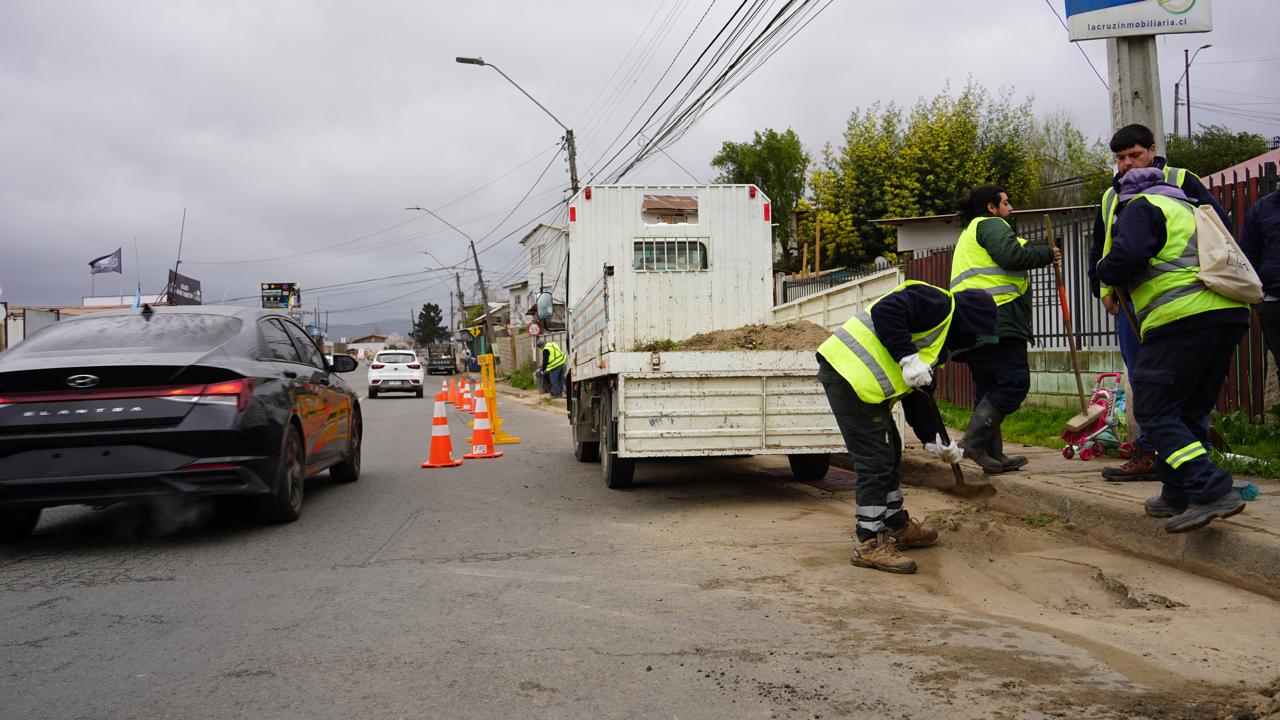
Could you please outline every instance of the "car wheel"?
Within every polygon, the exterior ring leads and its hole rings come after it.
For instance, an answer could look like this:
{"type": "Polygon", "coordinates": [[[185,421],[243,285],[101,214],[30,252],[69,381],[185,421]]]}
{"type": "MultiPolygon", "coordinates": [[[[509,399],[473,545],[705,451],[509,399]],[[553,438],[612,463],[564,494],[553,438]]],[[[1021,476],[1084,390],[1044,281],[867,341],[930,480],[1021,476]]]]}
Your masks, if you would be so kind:
{"type": "Polygon", "coordinates": [[[811,482],[822,480],[828,473],[830,462],[830,455],[825,453],[818,454],[798,454],[788,455],[789,464],[793,474],[798,480],[811,482]]]}
{"type": "Polygon", "coordinates": [[[378,390],[370,388],[368,396],[371,399],[376,399],[378,396],[378,390]]]}
{"type": "Polygon", "coordinates": [[[423,398],[424,396],[424,391],[421,387],[415,393],[417,398],[423,398]]]}
{"type": "Polygon", "coordinates": [[[305,483],[305,454],[301,437],[295,426],[288,425],[280,454],[278,458],[275,486],[272,493],[261,499],[264,518],[271,523],[286,523],[295,521],[300,515],[302,506],[305,483]]]}
{"type": "Polygon", "coordinates": [[[330,474],[332,480],[339,483],[350,483],[359,480],[361,461],[362,437],[362,418],[356,413],[352,421],[352,426],[348,452],[346,457],[342,462],[331,467],[330,474]]]}
{"type": "Polygon", "coordinates": [[[42,511],[41,507],[15,507],[0,509],[0,541],[10,541],[22,539],[32,532],[38,523],[42,511]]]}

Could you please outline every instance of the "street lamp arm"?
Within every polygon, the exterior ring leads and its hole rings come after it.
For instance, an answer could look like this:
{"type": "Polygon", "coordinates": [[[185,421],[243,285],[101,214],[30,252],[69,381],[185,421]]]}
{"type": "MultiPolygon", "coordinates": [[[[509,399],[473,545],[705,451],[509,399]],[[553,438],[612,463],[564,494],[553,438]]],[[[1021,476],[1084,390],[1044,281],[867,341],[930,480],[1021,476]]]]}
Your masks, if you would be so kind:
{"type": "Polygon", "coordinates": [[[426,208],[419,206],[414,206],[412,207],[407,207],[404,209],[409,210],[425,212],[457,232],[470,241],[472,241],[472,239],[469,235],[434,212],[426,208]]]}
{"type": "Polygon", "coordinates": [[[550,111],[497,66],[480,58],[458,57],[454,59],[461,64],[470,64],[479,65],[492,68],[519,90],[523,94],[533,102],[558,124],[563,130],[569,131],[568,127],[561,121],[550,111]]]}

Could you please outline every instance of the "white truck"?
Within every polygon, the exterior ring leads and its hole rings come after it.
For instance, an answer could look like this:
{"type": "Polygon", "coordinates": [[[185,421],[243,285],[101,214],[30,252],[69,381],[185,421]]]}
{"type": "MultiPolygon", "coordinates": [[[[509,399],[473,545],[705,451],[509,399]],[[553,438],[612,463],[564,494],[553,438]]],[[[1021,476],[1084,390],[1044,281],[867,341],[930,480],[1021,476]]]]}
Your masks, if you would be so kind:
{"type": "Polygon", "coordinates": [[[770,322],[773,302],[770,200],[754,185],[598,186],[585,188],[574,198],[569,211],[568,363],[567,396],[577,459],[583,462],[601,461],[605,483],[610,489],[631,485],[637,460],[650,458],[767,455],[787,455],[794,475],[805,480],[821,479],[828,470],[830,454],[846,450],[821,386],[817,383],[815,349],[796,350],[668,351],[663,347],[699,333],[770,322]]]}

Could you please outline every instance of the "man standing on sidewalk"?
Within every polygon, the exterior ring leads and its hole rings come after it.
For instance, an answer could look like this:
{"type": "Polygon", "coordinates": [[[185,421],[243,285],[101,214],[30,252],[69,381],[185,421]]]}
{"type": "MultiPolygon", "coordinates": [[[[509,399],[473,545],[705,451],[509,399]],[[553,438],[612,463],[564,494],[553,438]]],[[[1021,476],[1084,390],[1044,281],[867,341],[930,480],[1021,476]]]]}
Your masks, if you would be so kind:
{"type": "MultiPolygon", "coordinates": [[[[1168,166],[1164,158],[1156,154],[1154,134],[1145,125],[1133,124],[1121,128],[1111,137],[1110,148],[1115,157],[1117,171],[1112,180],[1112,185],[1104,194],[1094,223],[1088,267],[1091,289],[1094,295],[1100,298],[1109,314],[1116,317],[1116,331],[1123,361],[1131,383],[1141,347],[1140,338],[1124,318],[1112,289],[1099,283],[1095,268],[1106,244],[1110,242],[1117,216],[1119,191],[1122,178],[1130,170],[1153,167],[1161,171],[1165,182],[1178,188],[1198,205],[1207,204],[1214,208],[1225,224],[1230,227],[1228,217],[1195,174],[1185,169],[1168,166]]],[[[1124,465],[1103,468],[1102,477],[1112,481],[1156,480],[1154,448],[1143,431],[1136,438],[1137,451],[1124,465]]]]}
{"type": "Polygon", "coordinates": [[[1260,321],[1266,342],[1274,359],[1278,376],[1280,376],[1280,189],[1260,199],[1251,207],[1245,217],[1240,244],[1241,248],[1261,279],[1265,295],[1262,303],[1254,306],[1260,321]]]}
{"type": "Polygon", "coordinates": [[[1061,251],[1046,246],[1028,245],[1026,240],[1017,236],[1009,221],[1013,208],[1006,192],[993,184],[975,187],[958,205],[959,219],[966,226],[959,238],[953,255],[950,278],[950,291],[976,290],[988,294],[996,305],[996,333],[980,338],[978,346],[958,356],[955,360],[969,364],[975,383],[975,408],[961,444],[965,455],[979,464],[988,475],[1020,469],[1028,461],[1023,456],[1004,456],[1001,427],[1004,418],[1020,407],[1030,389],[1028,345],[1033,339],[1030,288],[1027,271],[1060,262],[1061,251]]]}
{"type": "Polygon", "coordinates": [[[819,377],[858,474],[856,493],[856,543],[851,559],[852,565],[899,573],[915,573],[916,562],[900,553],[902,549],[932,545],[937,539],[937,531],[908,517],[900,487],[901,442],[891,407],[901,399],[906,419],[927,450],[949,464],[959,463],[963,453],[955,443],[943,444],[932,399],[921,394],[932,384],[932,366],[941,363],[952,349],[972,346],[978,335],[989,335],[995,332],[995,306],[988,294],[980,291],[952,293],[919,281],[907,281],[851,318],[818,348],[819,377]]]}
{"type": "Polygon", "coordinates": [[[1245,501],[1232,488],[1232,475],[1211,462],[1206,417],[1214,405],[1234,351],[1250,323],[1247,304],[1216,294],[1197,279],[1196,215],[1190,199],[1177,187],[1165,181],[1160,168],[1130,169],[1121,179],[1118,216],[1095,270],[1099,279],[1110,286],[1129,289],[1140,328],[1141,351],[1131,375],[1135,415],[1156,451],[1155,471],[1162,484],[1161,495],[1148,499],[1144,508],[1149,516],[1167,518],[1165,529],[1173,534],[1201,528],[1216,518],[1230,517],[1244,509],[1245,501]]]}

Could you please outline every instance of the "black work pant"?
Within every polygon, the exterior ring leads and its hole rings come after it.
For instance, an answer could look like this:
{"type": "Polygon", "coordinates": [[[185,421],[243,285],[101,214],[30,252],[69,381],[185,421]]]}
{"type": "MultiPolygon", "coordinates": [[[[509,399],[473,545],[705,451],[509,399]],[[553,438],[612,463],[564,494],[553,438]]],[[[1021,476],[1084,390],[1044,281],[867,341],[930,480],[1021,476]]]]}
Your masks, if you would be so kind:
{"type": "Polygon", "coordinates": [[[1280,379],[1280,300],[1264,302],[1253,307],[1259,319],[1266,343],[1271,353],[1278,379],[1280,379]]]}
{"type": "MultiPolygon", "coordinates": [[[[893,401],[870,405],[862,400],[847,381],[826,366],[819,374],[818,379],[822,384],[848,450],[854,461],[857,474],[856,491],[856,534],[859,540],[867,540],[882,532],[903,527],[908,520],[900,487],[899,465],[901,458],[901,441],[892,413],[893,401]]],[[[827,365],[820,359],[820,366],[827,365]]]]}
{"type": "Polygon", "coordinates": [[[1137,365],[1131,376],[1135,417],[1157,452],[1156,473],[1162,484],[1162,498],[1175,508],[1185,508],[1189,503],[1202,504],[1215,501],[1231,490],[1232,475],[1211,462],[1206,417],[1213,408],[1233,354],[1247,328],[1237,325],[1219,325],[1185,333],[1153,338],[1144,341],[1137,365]]]}
{"type": "Polygon", "coordinates": [[[985,398],[1003,415],[1009,415],[1019,409],[1030,389],[1030,377],[1027,342],[1020,338],[1000,338],[999,343],[979,346],[956,358],[968,364],[975,383],[975,407],[985,398]]]}

